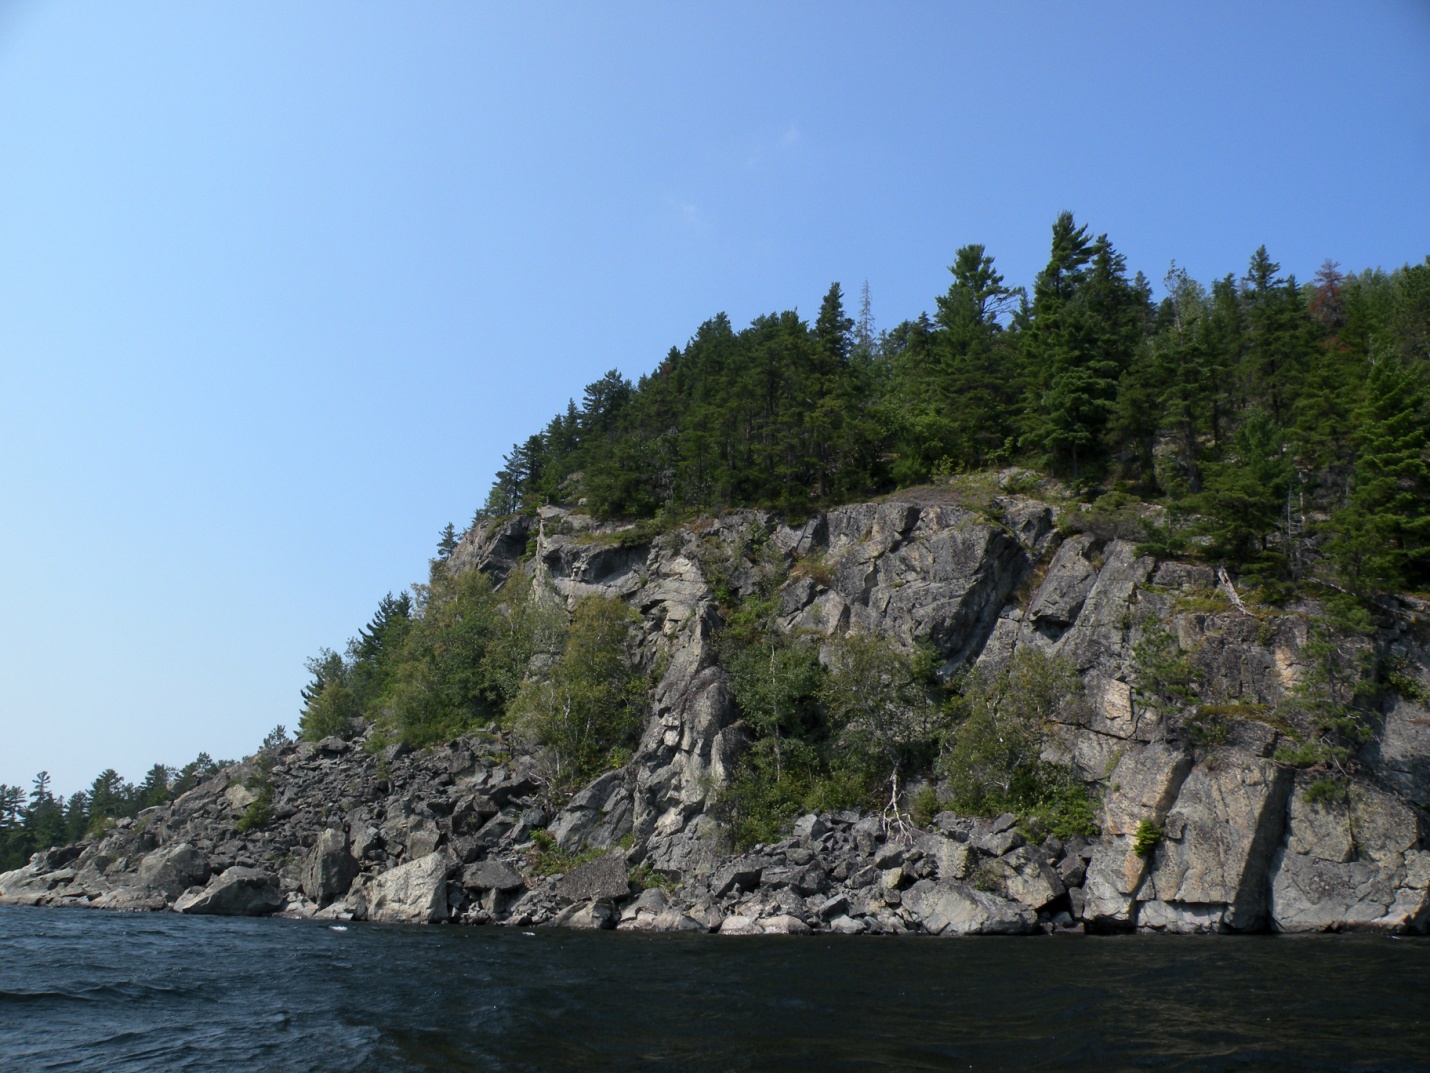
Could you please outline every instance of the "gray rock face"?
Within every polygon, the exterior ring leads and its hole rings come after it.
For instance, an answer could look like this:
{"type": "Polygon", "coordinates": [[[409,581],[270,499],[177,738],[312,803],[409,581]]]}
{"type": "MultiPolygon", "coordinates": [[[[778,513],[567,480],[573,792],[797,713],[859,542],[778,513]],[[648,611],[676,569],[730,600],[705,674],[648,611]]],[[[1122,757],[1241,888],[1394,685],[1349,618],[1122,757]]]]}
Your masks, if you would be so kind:
{"type": "Polygon", "coordinates": [[[345,895],[359,871],[359,864],[350,853],[346,836],[340,829],[325,829],[305,861],[302,877],[302,891],[320,905],[326,905],[335,898],[345,895]]]}
{"type": "Polygon", "coordinates": [[[163,894],[166,899],[172,900],[184,892],[189,887],[202,884],[208,879],[210,872],[209,861],[194,847],[185,842],[155,850],[144,857],[138,868],[138,886],[163,894]]]}
{"type": "Polygon", "coordinates": [[[495,726],[425,750],[342,739],[283,745],[230,767],[170,804],[121,822],[93,842],[48,851],[0,879],[0,903],[150,909],[223,903],[248,868],[264,874],[290,914],[414,921],[708,930],[730,933],[960,933],[1087,927],[1093,930],[1427,930],[1427,808],[1430,803],[1430,716],[1420,698],[1430,685],[1429,604],[1409,595],[1387,600],[1374,644],[1400,676],[1382,695],[1375,737],[1356,755],[1346,802],[1310,806],[1274,757],[1285,735],[1302,732],[1287,701],[1309,669],[1303,650],[1318,609],[1310,603],[1274,615],[1242,613],[1218,597],[1209,567],[1137,557],[1135,543],[1055,525],[1058,509],[1007,493],[971,513],[946,488],[906,492],[907,501],[837,507],[792,528],[774,514],[741,510],[641,542],[620,526],[557,507],[475,528],[448,559],[451,570],[481,569],[498,582],[520,569],[569,605],[591,594],[625,600],[640,616],[640,658],[662,672],[632,761],[552,806],[540,762],[495,726]],[[752,741],[717,653],[723,614],[705,571],[745,597],[762,581],[750,548],[758,532],[762,559],[791,569],[777,596],[780,628],[834,640],[851,629],[935,647],[945,676],[971,663],[993,672],[1026,648],[1068,660],[1081,675],[1088,701],[1060,711],[1046,759],[1068,762],[1103,799],[1098,838],[1040,841],[1025,817],[935,817],[933,828],[893,840],[877,816],[840,811],[801,816],[787,838],[732,856],[728,829],[710,807],[752,741]],[[1182,708],[1149,705],[1135,649],[1155,628],[1169,631],[1198,669],[1197,697],[1182,708]],[[561,852],[613,851],[556,879],[524,875],[534,831],[545,826],[561,852]],[[636,863],[666,889],[632,897],[627,867],[636,863]],[[262,787],[273,798],[266,822],[238,824],[262,787]],[[1137,854],[1142,823],[1161,835],[1137,854]]]}
{"type": "Polygon", "coordinates": [[[1290,798],[1286,839],[1275,857],[1271,882],[1271,918],[1276,930],[1293,932],[1368,929],[1418,932],[1430,928],[1430,852],[1423,848],[1423,822],[1413,811],[1390,795],[1353,783],[1342,801],[1309,804],[1304,797],[1309,780],[1302,778],[1290,798]]]}
{"type": "Polygon", "coordinates": [[[1148,868],[1148,859],[1135,852],[1135,833],[1143,820],[1160,827],[1192,765],[1189,755],[1164,743],[1127,749],[1111,775],[1111,787],[1104,804],[1102,826],[1104,839],[1096,848],[1086,869],[1084,918],[1093,924],[1126,925],[1133,923],[1137,895],[1148,868]]]}
{"type": "Polygon", "coordinates": [[[212,878],[205,888],[188,891],[175,902],[174,909],[180,912],[199,915],[255,916],[271,914],[283,906],[284,900],[278,889],[276,878],[270,873],[254,868],[235,866],[212,878]]]}
{"type": "Polygon", "coordinates": [[[625,771],[612,771],[607,773],[576,794],[550,825],[549,832],[555,837],[558,848],[571,854],[586,848],[608,849],[632,830],[633,801],[625,771]]]}
{"type": "Polygon", "coordinates": [[[1055,554],[1046,575],[1028,612],[1028,621],[1036,627],[1053,627],[1055,635],[1060,636],[1063,629],[1075,621],[1097,577],[1097,571],[1088,558],[1093,552],[1094,539],[1088,534],[1079,534],[1064,542],[1055,554]]]}
{"type": "Polygon", "coordinates": [[[1155,863],[1147,885],[1137,896],[1144,902],[1139,920],[1143,925],[1177,931],[1226,929],[1242,931],[1259,930],[1267,924],[1268,863],[1282,832],[1291,773],[1273,762],[1223,749],[1195,766],[1186,778],[1164,823],[1166,835],[1154,851],[1155,863]]]}
{"type": "Polygon", "coordinates": [[[447,880],[451,865],[450,859],[441,854],[433,853],[399,866],[377,877],[364,891],[368,920],[392,923],[430,923],[448,919],[447,880]]]}

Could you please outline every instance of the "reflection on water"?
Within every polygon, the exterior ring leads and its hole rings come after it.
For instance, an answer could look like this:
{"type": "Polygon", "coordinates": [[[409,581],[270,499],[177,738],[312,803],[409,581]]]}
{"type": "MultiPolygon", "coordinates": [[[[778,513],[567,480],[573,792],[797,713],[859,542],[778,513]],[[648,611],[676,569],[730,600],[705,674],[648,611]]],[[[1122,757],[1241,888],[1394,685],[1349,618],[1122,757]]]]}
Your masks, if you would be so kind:
{"type": "Polygon", "coordinates": [[[344,933],[312,923],[0,908],[0,1070],[26,1070],[565,1070],[1430,1070],[1430,941],[1363,937],[902,939],[669,936],[354,925],[344,933]]]}

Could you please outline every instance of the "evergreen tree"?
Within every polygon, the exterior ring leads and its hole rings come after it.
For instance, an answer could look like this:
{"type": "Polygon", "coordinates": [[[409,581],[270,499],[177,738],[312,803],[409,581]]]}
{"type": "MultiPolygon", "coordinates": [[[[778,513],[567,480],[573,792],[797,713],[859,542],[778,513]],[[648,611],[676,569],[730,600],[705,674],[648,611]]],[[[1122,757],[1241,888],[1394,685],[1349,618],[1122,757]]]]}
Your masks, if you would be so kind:
{"type": "Polygon", "coordinates": [[[64,844],[66,831],[64,800],[53,795],[50,790],[50,777],[47,771],[40,771],[33,781],[28,806],[25,812],[24,823],[30,845],[37,850],[64,844]]]}
{"type": "Polygon", "coordinates": [[[91,819],[102,818],[116,818],[128,814],[132,789],[113,768],[102,771],[93,781],[89,793],[91,819]]]}
{"type": "Polygon", "coordinates": [[[1233,438],[1231,459],[1206,465],[1205,491],[1194,499],[1195,506],[1204,514],[1204,532],[1212,538],[1208,551],[1212,557],[1226,560],[1232,567],[1270,581],[1283,575],[1286,556],[1273,542],[1296,474],[1286,451],[1283,431],[1265,411],[1253,410],[1246,416],[1233,438]]]}
{"type": "Polygon", "coordinates": [[[1389,320],[1391,337],[1403,360],[1409,365],[1430,361],[1430,256],[1422,264],[1404,267],[1396,272],[1393,307],[1389,320]]]}
{"type": "Polygon", "coordinates": [[[444,560],[448,558],[460,542],[453,523],[448,522],[440,533],[437,547],[439,560],[444,560]]]}
{"type": "Polygon", "coordinates": [[[175,773],[173,769],[163,764],[155,764],[148,771],[138,787],[136,792],[138,808],[142,809],[165,803],[171,799],[170,782],[175,773]]]}
{"type": "Polygon", "coordinates": [[[1356,591],[1368,588],[1420,588],[1430,582],[1430,430],[1424,379],[1400,364],[1394,355],[1383,352],[1372,365],[1366,383],[1364,401],[1357,412],[1357,457],[1347,504],[1332,518],[1329,550],[1346,585],[1356,591]]]}
{"type": "Polygon", "coordinates": [[[1103,435],[1115,406],[1118,381],[1132,361],[1145,313],[1146,295],[1126,279],[1124,258],[1112,248],[1105,235],[1089,240],[1086,226],[1076,226],[1071,213],[1064,212],[1053,225],[1052,257],[1035,284],[1031,326],[1024,338],[1033,390],[1023,443],[1032,449],[1043,452],[1051,465],[1077,479],[1087,467],[1097,464],[1103,447],[1103,435]]]}
{"type": "Polygon", "coordinates": [[[1264,245],[1255,251],[1243,282],[1243,294],[1247,312],[1248,346],[1243,359],[1243,376],[1248,397],[1266,410],[1278,425],[1287,426],[1319,334],[1294,277],[1279,278],[1280,264],[1271,261],[1264,245]]]}
{"type": "Polygon", "coordinates": [[[853,337],[853,355],[863,362],[870,362],[875,357],[877,342],[874,331],[874,321],[869,283],[866,278],[861,287],[858,317],[855,323],[853,337]]]}

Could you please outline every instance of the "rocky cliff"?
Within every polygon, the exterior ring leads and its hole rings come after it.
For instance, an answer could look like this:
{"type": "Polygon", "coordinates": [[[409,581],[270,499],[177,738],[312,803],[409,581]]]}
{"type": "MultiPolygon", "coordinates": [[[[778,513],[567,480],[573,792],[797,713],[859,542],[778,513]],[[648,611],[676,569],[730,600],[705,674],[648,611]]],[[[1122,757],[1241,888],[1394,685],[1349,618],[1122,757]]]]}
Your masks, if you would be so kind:
{"type": "Polygon", "coordinates": [[[1430,677],[1429,606],[1410,597],[1384,601],[1372,646],[1396,665],[1400,687],[1382,692],[1370,740],[1359,747],[1354,778],[1334,795],[1308,793],[1312,777],[1274,757],[1296,730],[1278,713],[1309,672],[1306,649],[1317,606],[1247,610],[1218,597],[1218,579],[1207,566],[1147,558],[1114,532],[1080,531],[1049,504],[1007,493],[972,511],[934,493],[829,510],[796,527],[745,511],[650,538],[555,507],[474,530],[450,557],[452,570],[530,571],[569,603],[591,594],[622,598],[641,615],[646,659],[661,672],[635,758],[585,787],[552,815],[543,807],[538,767],[494,731],[417,753],[396,745],[375,753],[338,738],[271,749],[91,842],[40,853],[24,868],[0,876],[0,902],[219,913],[280,913],[375,920],[768,932],[1018,933],[1054,929],[1193,931],[1430,930],[1430,718],[1423,700],[1430,677]],[[941,812],[926,829],[895,835],[876,817],[851,811],[802,816],[785,840],[732,857],[709,807],[749,740],[713,641],[722,621],[708,573],[711,549],[724,552],[730,591],[754,591],[755,567],[739,556],[754,530],[784,563],[818,562],[818,570],[794,571],[779,593],[782,627],[833,638],[851,629],[934,646],[946,675],[970,664],[994,669],[1028,647],[1067,659],[1081,675],[1091,704],[1056,731],[1051,749],[1099,792],[1101,836],[1030,842],[1012,815],[983,820],[941,812]],[[1133,649],[1153,628],[1170,631],[1198,668],[1199,710],[1215,713],[1212,729],[1142,701],[1133,649]]]}

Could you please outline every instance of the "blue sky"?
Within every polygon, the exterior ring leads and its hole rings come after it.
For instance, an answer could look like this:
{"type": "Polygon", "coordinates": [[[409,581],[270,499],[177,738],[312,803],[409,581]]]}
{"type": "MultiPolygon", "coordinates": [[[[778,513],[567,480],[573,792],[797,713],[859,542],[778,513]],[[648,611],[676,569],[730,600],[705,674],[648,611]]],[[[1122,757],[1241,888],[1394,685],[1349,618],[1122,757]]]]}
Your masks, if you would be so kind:
{"type": "Polygon", "coordinates": [[[1348,270],[1418,261],[1430,251],[1430,3],[847,4],[0,3],[0,781],[25,784],[44,767],[67,794],[109,765],[135,780],[153,763],[249,753],[276,722],[295,726],[305,658],[354,634],[384,594],[421,578],[442,524],[470,519],[504,453],[610,367],[638,376],[722,309],[738,324],[779,308],[811,314],[834,279],[851,295],[868,279],[877,327],[932,309],[958,245],[983,241],[1011,282],[1028,283],[1046,257],[1050,222],[1068,207],[1157,282],[1173,258],[1201,280],[1243,270],[1257,245],[1304,279],[1329,257],[1348,270]]]}

